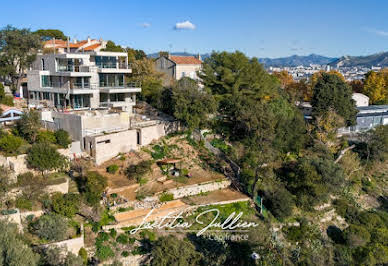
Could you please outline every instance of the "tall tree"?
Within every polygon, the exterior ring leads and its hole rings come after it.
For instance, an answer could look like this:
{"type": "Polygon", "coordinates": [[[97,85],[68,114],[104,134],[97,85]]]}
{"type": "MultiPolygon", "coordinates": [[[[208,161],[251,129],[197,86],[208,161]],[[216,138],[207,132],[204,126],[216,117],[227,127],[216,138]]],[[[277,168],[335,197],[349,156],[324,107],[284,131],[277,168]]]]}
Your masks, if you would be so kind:
{"type": "Polygon", "coordinates": [[[132,74],[129,78],[129,81],[135,81],[141,83],[142,91],[141,97],[144,97],[145,100],[156,107],[162,109],[161,96],[163,90],[162,81],[163,74],[155,70],[155,66],[153,60],[145,57],[138,60],[133,61],[132,66],[132,74]]]}
{"type": "Polygon", "coordinates": [[[0,74],[10,77],[12,84],[12,89],[16,90],[20,87],[21,81],[25,74],[27,69],[35,59],[38,49],[41,48],[41,43],[38,35],[33,33],[28,29],[18,29],[8,25],[0,31],[0,74]]]}
{"type": "Polygon", "coordinates": [[[388,73],[386,72],[378,72],[370,71],[366,76],[363,91],[370,99],[371,104],[386,103],[388,102],[388,73]]]}
{"type": "Polygon", "coordinates": [[[28,142],[33,143],[36,141],[39,130],[41,126],[40,121],[40,116],[38,112],[36,111],[32,111],[28,112],[25,112],[17,122],[16,124],[16,128],[19,134],[25,138],[28,142]]]}
{"type": "Polygon", "coordinates": [[[311,103],[312,105],[312,112],[313,118],[319,117],[332,110],[339,115],[344,118],[346,126],[350,126],[355,125],[356,121],[356,115],[358,111],[356,108],[354,100],[352,98],[352,91],[350,87],[339,77],[335,74],[322,73],[322,74],[318,79],[313,89],[313,95],[311,103]]]}
{"type": "Polygon", "coordinates": [[[186,77],[178,81],[174,87],[172,93],[174,116],[178,119],[184,122],[185,125],[191,130],[199,128],[205,125],[209,119],[209,115],[216,111],[216,102],[211,94],[201,90],[198,85],[198,82],[190,78],[186,77]]]}
{"type": "Polygon", "coordinates": [[[18,231],[16,224],[11,224],[5,221],[0,221],[0,232],[1,230],[0,239],[0,265],[27,265],[31,266],[38,265],[39,255],[35,254],[29,246],[23,241],[21,236],[18,231]]]}
{"type": "Polygon", "coordinates": [[[45,41],[50,40],[54,38],[56,39],[67,40],[67,38],[61,30],[55,29],[40,29],[34,32],[34,33],[38,35],[42,41],[45,41]]]}

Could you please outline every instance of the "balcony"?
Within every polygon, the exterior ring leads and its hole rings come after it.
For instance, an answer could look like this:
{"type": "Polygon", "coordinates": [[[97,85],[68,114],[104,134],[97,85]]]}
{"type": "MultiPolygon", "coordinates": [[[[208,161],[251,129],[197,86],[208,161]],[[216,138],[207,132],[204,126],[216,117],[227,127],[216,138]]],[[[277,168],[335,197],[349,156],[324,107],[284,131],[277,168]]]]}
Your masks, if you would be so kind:
{"type": "Polygon", "coordinates": [[[98,72],[101,73],[132,73],[132,65],[125,62],[102,62],[100,63],[96,63],[96,65],[98,68],[98,72]]]}
{"type": "Polygon", "coordinates": [[[90,89],[90,84],[87,82],[83,82],[85,83],[70,83],[70,88],[73,89],[90,89]]]}
{"type": "Polygon", "coordinates": [[[137,92],[141,92],[141,82],[130,82],[125,84],[121,83],[108,83],[100,82],[100,91],[106,93],[124,93],[137,92]]]}

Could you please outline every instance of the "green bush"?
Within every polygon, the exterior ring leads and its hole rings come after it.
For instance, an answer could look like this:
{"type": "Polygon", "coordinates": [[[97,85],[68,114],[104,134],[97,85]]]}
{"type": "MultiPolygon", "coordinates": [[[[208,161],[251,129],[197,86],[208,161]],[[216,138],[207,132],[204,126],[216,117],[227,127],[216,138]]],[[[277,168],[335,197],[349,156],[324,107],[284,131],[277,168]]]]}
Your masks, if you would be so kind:
{"type": "Polygon", "coordinates": [[[115,164],[111,164],[113,165],[109,165],[106,169],[107,172],[111,174],[114,174],[118,171],[119,167],[119,166],[115,164]]]}
{"type": "Polygon", "coordinates": [[[66,157],[62,155],[52,146],[45,143],[36,143],[29,149],[28,154],[26,159],[29,166],[38,170],[44,173],[44,171],[52,170],[65,169],[68,165],[68,161],[66,157]]]}
{"type": "Polygon", "coordinates": [[[121,254],[121,256],[126,257],[130,256],[129,255],[129,252],[127,251],[123,251],[121,254]]]}
{"type": "Polygon", "coordinates": [[[85,265],[87,265],[88,259],[88,255],[86,249],[82,247],[79,251],[78,255],[82,258],[84,266],[85,265]]]}
{"type": "Polygon", "coordinates": [[[35,222],[31,226],[31,231],[37,235],[41,238],[47,240],[53,240],[58,241],[64,239],[67,233],[68,225],[67,221],[61,216],[57,214],[53,213],[49,213],[42,216],[35,222]]]}
{"type": "Polygon", "coordinates": [[[9,106],[14,106],[13,97],[14,96],[6,95],[1,101],[2,104],[9,106]]]}
{"type": "Polygon", "coordinates": [[[219,139],[214,139],[211,141],[211,145],[216,148],[217,148],[223,152],[224,153],[228,154],[230,152],[231,148],[230,146],[226,144],[223,140],[219,139]]]}
{"type": "Polygon", "coordinates": [[[162,159],[166,156],[166,152],[164,148],[163,147],[159,145],[155,145],[154,147],[153,145],[153,152],[151,152],[151,155],[154,160],[158,160],[162,159]]]}
{"type": "Polygon", "coordinates": [[[116,238],[117,234],[117,231],[116,230],[112,228],[111,230],[110,228],[110,233],[109,233],[112,238],[116,238]]]}
{"type": "Polygon", "coordinates": [[[66,217],[71,218],[79,211],[80,202],[80,198],[79,194],[73,193],[62,194],[58,192],[53,194],[51,199],[52,201],[52,207],[53,211],[57,213],[66,217]]]}
{"type": "Polygon", "coordinates": [[[37,142],[46,143],[55,144],[56,142],[56,138],[54,132],[50,131],[39,131],[37,137],[37,142]]]}
{"type": "Polygon", "coordinates": [[[128,236],[125,234],[121,234],[116,238],[116,242],[117,242],[121,244],[128,244],[128,236]]]}
{"type": "Polygon", "coordinates": [[[82,180],[82,187],[81,191],[84,195],[86,199],[89,203],[93,205],[98,204],[101,198],[101,196],[103,192],[107,186],[107,178],[94,171],[90,171],[86,175],[82,180]]]}
{"type": "Polygon", "coordinates": [[[64,148],[67,148],[70,143],[71,145],[71,139],[67,131],[63,130],[64,129],[59,129],[53,134],[55,134],[56,142],[58,145],[64,148]]]}
{"type": "Polygon", "coordinates": [[[21,138],[20,137],[8,134],[0,138],[0,150],[4,152],[7,155],[17,155],[18,153],[18,149],[24,144],[24,140],[21,138]]]}
{"type": "Polygon", "coordinates": [[[21,198],[17,198],[15,204],[16,207],[23,210],[32,210],[32,201],[27,199],[23,197],[19,197],[21,198]]]}
{"type": "Polygon", "coordinates": [[[109,246],[104,246],[102,245],[97,247],[96,255],[99,259],[104,260],[108,259],[109,258],[114,257],[114,255],[115,255],[113,251],[109,246]]]}
{"type": "Polygon", "coordinates": [[[370,241],[370,234],[366,228],[362,226],[356,225],[351,225],[345,229],[344,233],[347,244],[352,247],[356,247],[363,246],[370,241]]]}
{"type": "Polygon", "coordinates": [[[143,176],[151,171],[151,169],[152,161],[143,161],[136,165],[129,165],[125,171],[126,176],[130,179],[134,179],[138,182],[140,181],[143,176]]]}
{"type": "Polygon", "coordinates": [[[174,199],[174,195],[170,193],[164,192],[159,196],[160,203],[161,202],[165,202],[170,201],[174,199]]]}

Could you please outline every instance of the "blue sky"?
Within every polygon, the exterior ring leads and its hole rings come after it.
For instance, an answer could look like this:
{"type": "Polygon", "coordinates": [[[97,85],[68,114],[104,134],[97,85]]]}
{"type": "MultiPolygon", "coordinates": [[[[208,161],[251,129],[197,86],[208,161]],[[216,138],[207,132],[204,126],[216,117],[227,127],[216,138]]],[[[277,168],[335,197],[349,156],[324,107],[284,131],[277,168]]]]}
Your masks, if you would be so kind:
{"type": "Polygon", "coordinates": [[[364,55],[388,50],[388,22],[387,17],[388,1],[367,0],[363,1],[359,0],[291,1],[231,0],[161,1],[131,1],[101,0],[62,1],[22,0],[16,1],[2,0],[0,11],[0,27],[9,24],[18,27],[27,27],[33,30],[41,28],[53,28],[63,30],[65,34],[82,40],[87,37],[110,39],[122,45],[145,50],[148,54],[162,50],[206,53],[213,50],[242,51],[250,56],[265,57],[277,57],[295,54],[304,55],[314,53],[329,56],[356,55],[364,55]],[[174,29],[177,23],[183,23],[183,29],[174,29]]]}

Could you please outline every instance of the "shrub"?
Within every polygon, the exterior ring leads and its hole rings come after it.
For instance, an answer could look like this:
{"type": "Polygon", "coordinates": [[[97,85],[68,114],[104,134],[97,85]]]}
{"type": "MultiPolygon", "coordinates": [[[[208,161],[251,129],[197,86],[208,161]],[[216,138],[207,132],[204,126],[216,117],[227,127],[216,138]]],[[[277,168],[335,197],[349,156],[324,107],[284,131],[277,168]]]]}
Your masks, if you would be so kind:
{"type": "Polygon", "coordinates": [[[64,148],[67,148],[70,143],[71,145],[71,139],[67,131],[63,130],[64,129],[60,129],[55,132],[56,143],[60,146],[64,148]]]}
{"type": "Polygon", "coordinates": [[[161,202],[163,202],[170,201],[174,199],[174,195],[170,193],[164,192],[159,196],[160,203],[161,202]]]}
{"type": "Polygon", "coordinates": [[[42,216],[35,222],[31,225],[31,227],[32,231],[42,239],[59,241],[64,239],[66,235],[68,227],[67,222],[64,218],[57,214],[53,213],[49,213],[42,216]]]}
{"type": "Polygon", "coordinates": [[[163,149],[165,148],[159,145],[155,145],[153,148],[153,152],[151,152],[151,155],[153,159],[158,160],[163,159],[166,155],[166,149],[163,149]]]}
{"type": "Polygon", "coordinates": [[[116,238],[117,234],[117,231],[113,228],[111,229],[110,230],[110,235],[112,238],[116,238]]]}
{"type": "Polygon", "coordinates": [[[87,265],[88,259],[88,255],[86,249],[82,247],[79,251],[78,254],[82,259],[83,260],[83,264],[86,265],[87,265]]]}
{"type": "Polygon", "coordinates": [[[52,195],[52,207],[53,211],[57,213],[66,217],[71,218],[79,211],[80,200],[80,196],[78,194],[72,193],[63,194],[59,193],[56,193],[52,195]]]}
{"type": "Polygon", "coordinates": [[[98,237],[96,239],[96,243],[102,243],[109,240],[109,234],[108,234],[105,232],[99,232],[98,237]]]}
{"type": "Polygon", "coordinates": [[[13,97],[9,95],[6,95],[1,101],[2,104],[9,106],[14,106],[13,97]]]}
{"type": "Polygon", "coordinates": [[[0,138],[0,150],[4,152],[5,154],[10,155],[14,155],[18,154],[18,149],[23,145],[24,141],[22,138],[12,135],[8,134],[0,138]]]}
{"type": "Polygon", "coordinates": [[[37,142],[46,143],[55,144],[56,142],[56,138],[54,132],[50,131],[39,131],[37,137],[37,142]]]}
{"type": "Polygon", "coordinates": [[[350,226],[346,228],[344,232],[346,241],[349,246],[354,247],[363,246],[367,243],[368,243],[370,239],[370,235],[368,231],[365,227],[356,225],[350,225],[350,226]]]}
{"type": "Polygon", "coordinates": [[[121,234],[116,238],[116,242],[117,242],[121,244],[128,244],[128,236],[125,234],[121,234]]]}
{"type": "Polygon", "coordinates": [[[18,198],[17,197],[15,204],[16,207],[23,210],[32,210],[32,201],[26,198],[22,197],[18,198]]]}
{"type": "Polygon", "coordinates": [[[82,181],[83,182],[81,191],[82,191],[85,196],[86,200],[91,204],[94,205],[98,203],[100,201],[101,195],[105,189],[107,185],[107,178],[94,171],[91,171],[86,174],[82,181]]]}
{"type": "Polygon", "coordinates": [[[109,246],[104,246],[102,245],[97,247],[96,255],[99,259],[104,260],[108,259],[109,258],[114,257],[114,255],[115,255],[113,251],[109,246]]]}
{"type": "Polygon", "coordinates": [[[130,256],[129,255],[129,252],[127,251],[123,251],[121,254],[121,256],[126,257],[130,256]]]}
{"type": "Polygon", "coordinates": [[[151,171],[151,169],[152,161],[143,161],[136,165],[130,165],[125,171],[125,173],[129,179],[134,179],[138,182],[140,181],[143,176],[151,171]]]}
{"type": "Polygon", "coordinates": [[[38,144],[33,144],[31,148],[29,149],[28,154],[26,159],[30,167],[37,169],[43,173],[48,170],[54,170],[63,169],[68,166],[68,162],[67,158],[62,155],[52,146],[45,143],[36,143],[38,144]]]}
{"type": "Polygon", "coordinates": [[[106,168],[106,170],[107,172],[111,174],[115,174],[118,170],[119,169],[118,165],[114,164],[110,165],[106,168]]]}
{"type": "Polygon", "coordinates": [[[267,192],[265,193],[264,204],[271,212],[274,216],[280,220],[282,220],[287,217],[291,215],[294,204],[293,198],[292,194],[282,187],[278,187],[278,188],[271,192],[267,192]]]}
{"type": "Polygon", "coordinates": [[[127,158],[123,155],[122,154],[119,158],[120,161],[125,161],[126,159],[127,158]]]}

